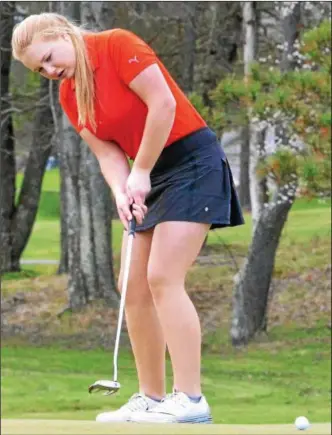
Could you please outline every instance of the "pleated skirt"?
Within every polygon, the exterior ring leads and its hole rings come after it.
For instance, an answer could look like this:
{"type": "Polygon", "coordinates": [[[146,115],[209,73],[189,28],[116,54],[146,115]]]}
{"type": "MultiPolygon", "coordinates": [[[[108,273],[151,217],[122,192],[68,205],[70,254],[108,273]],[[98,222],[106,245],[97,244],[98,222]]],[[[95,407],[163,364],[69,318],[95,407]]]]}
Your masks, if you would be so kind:
{"type": "Polygon", "coordinates": [[[225,154],[214,132],[207,127],[195,132],[171,144],[163,150],[151,173],[151,190],[146,199],[148,211],[142,224],[136,226],[136,231],[144,231],[154,227],[160,223],[168,221],[183,221],[210,224],[210,229],[238,226],[244,224],[244,219],[233,179],[232,172],[225,154]]]}

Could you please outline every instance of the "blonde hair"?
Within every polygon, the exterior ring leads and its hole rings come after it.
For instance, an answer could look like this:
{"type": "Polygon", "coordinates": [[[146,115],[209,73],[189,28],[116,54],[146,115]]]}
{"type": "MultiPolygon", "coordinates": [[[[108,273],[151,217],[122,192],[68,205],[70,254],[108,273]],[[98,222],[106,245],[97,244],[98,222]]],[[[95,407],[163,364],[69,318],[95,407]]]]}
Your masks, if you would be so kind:
{"type": "Polygon", "coordinates": [[[27,48],[32,42],[35,37],[40,35],[44,39],[55,38],[61,35],[69,35],[75,50],[76,56],[75,82],[76,90],[76,98],[78,113],[78,121],[79,125],[84,125],[88,119],[94,131],[96,128],[94,104],[95,91],[92,66],[90,63],[83,37],[83,30],[65,17],[56,13],[42,13],[37,15],[31,15],[15,26],[12,37],[12,45],[13,55],[15,59],[19,60],[27,48]]]}

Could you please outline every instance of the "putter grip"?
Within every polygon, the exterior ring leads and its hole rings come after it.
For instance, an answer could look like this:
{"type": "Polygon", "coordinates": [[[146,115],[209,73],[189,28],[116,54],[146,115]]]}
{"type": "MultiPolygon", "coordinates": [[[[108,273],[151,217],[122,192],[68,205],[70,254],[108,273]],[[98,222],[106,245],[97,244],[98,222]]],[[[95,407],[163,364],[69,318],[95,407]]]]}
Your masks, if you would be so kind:
{"type": "MultiPolygon", "coordinates": [[[[129,221],[128,231],[128,235],[133,235],[135,234],[136,226],[136,219],[133,215],[133,217],[131,221],[129,221]]],[[[130,208],[131,214],[133,209],[131,205],[130,208]]]]}

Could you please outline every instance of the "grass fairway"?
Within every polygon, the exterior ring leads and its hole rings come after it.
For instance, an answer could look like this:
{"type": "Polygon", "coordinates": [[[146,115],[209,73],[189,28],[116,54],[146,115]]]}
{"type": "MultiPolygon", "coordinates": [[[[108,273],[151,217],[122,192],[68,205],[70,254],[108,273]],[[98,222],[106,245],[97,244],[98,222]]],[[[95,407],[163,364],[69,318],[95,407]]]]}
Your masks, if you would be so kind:
{"type": "MultiPolygon", "coordinates": [[[[127,423],[125,424],[100,424],[88,421],[30,420],[2,420],[1,425],[1,433],[5,435],[34,435],[83,434],[95,435],[102,434],[141,434],[152,435],[165,434],[179,435],[183,434],[230,435],[244,435],[248,434],[257,435],[261,434],[268,435],[285,435],[298,434],[298,430],[292,425],[191,425],[139,425],[127,423]]],[[[313,424],[307,432],[308,434],[327,435],[331,433],[331,428],[330,424],[313,424]]]]}
{"type": "MultiPolygon", "coordinates": [[[[220,354],[204,354],[202,364],[202,377],[203,389],[209,401],[214,422],[221,425],[246,424],[292,424],[297,416],[305,415],[314,423],[331,421],[330,387],[331,383],[331,351],[329,330],[323,326],[309,331],[302,329],[292,331],[285,328],[275,328],[270,334],[269,344],[252,344],[248,349],[236,351],[224,341],[220,354]]],[[[119,361],[119,371],[121,386],[119,393],[111,397],[106,397],[101,394],[88,394],[87,387],[97,379],[109,379],[112,371],[112,352],[99,349],[88,350],[64,349],[57,347],[27,347],[22,345],[16,346],[2,340],[1,359],[1,406],[2,418],[7,419],[93,421],[98,413],[118,409],[137,389],[136,372],[132,353],[125,349],[121,350],[119,361]]],[[[169,359],[167,362],[167,392],[171,391],[172,381],[169,359]]]]}

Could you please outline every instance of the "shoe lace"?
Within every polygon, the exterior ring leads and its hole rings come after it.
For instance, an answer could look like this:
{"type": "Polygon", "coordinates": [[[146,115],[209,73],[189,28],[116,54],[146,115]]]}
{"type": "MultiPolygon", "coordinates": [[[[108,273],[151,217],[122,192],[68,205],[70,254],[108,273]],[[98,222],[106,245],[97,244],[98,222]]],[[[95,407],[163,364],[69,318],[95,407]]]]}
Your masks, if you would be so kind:
{"type": "Polygon", "coordinates": [[[132,411],[147,410],[149,407],[149,403],[147,399],[142,395],[138,393],[135,393],[128,401],[123,407],[132,411]]]}

